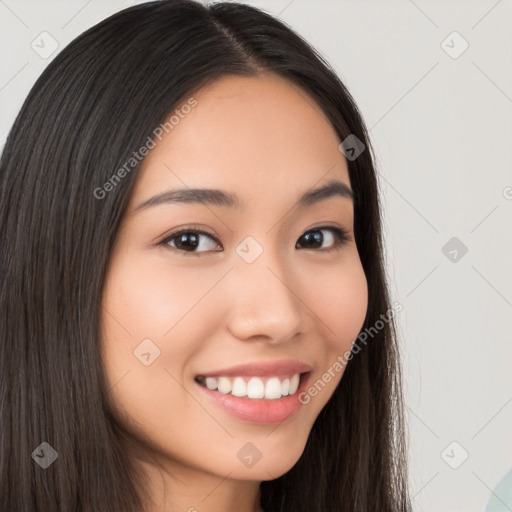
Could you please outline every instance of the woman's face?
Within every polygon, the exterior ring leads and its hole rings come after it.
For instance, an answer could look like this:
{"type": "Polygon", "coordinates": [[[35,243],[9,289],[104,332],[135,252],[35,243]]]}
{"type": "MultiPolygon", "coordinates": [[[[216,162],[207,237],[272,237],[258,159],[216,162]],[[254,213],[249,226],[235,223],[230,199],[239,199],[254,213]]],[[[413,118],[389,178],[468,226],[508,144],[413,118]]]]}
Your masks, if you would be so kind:
{"type": "Polygon", "coordinates": [[[176,474],[206,473],[229,479],[262,481],[277,478],[292,468],[302,454],[313,423],[339,383],[343,372],[336,363],[351,347],[363,324],[367,308],[367,284],[354,239],[352,199],[341,189],[350,186],[347,164],[335,131],[310,95],[281,78],[267,75],[255,78],[223,77],[194,94],[195,106],[181,109],[171,128],[144,159],[110,260],[103,296],[102,338],[103,358],[117,418],[141,447],[146,448],[176,474]],[[186,199],[192,189],[217,189],[232,198],[233,202],[186,199]],[[312,195],[298,204],[300,197],[333,181],[339,182],[338,193],[312,195]],[[159,201],[137,208],[153,197],[174,190],[183,191],[174,201],[159,201]],[[229,370],[246,362],[265,366],[229,370]],[[291,395],[297,376],[304,373],[297,391],[291,395]],[[340,239],[337,229],[346,232],[348,240],[340,239]],[[305,394],[316,383],[316,393],[305,394]],[[181,229],[185,234],[171,236],[181,229]]]}

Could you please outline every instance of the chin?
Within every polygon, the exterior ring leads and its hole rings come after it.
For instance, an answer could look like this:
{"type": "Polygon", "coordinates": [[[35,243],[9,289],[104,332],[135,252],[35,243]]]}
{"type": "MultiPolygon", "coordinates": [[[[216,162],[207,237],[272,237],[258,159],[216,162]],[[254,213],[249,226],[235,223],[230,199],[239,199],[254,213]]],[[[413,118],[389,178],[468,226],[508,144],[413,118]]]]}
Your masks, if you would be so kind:
{"type": "MultiPolygon", "coordinates": [[[[264,481],[277,479],[292,469],[296,464],[300,458],[304,450],[306,438],[303,443],[293,445],[277,438],[277,431],[269,435],[267,439],[262,439],[261,444],[254,440],[254,444],[250,443],[245,443],[240,451],[244,450],[240,456],[241,463],[231,475],[232,478],[243,480],[255,480],[264,481]],[[275,435],[279,445],[274,446],[269,442],[270,438],[275,435]],[[253,455],[252,460],[250,456],[244,457],[245,453],[253,455]],[[259,449],[255,448],[255,445],[259,447],[259,449]]],[[[226,468],[227,472],[231,471],[233,468],[226,468]]]]}

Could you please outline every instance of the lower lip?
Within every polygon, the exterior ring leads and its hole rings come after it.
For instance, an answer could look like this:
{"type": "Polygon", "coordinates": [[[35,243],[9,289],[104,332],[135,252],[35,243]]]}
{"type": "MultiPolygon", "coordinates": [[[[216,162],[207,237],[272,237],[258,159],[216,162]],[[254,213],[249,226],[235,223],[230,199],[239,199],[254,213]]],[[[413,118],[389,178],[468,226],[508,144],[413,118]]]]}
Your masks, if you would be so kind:
{"type": "Polygon", "coordinates": [[[237,397],[230,394],[225,394],[215,391],[196,383],[206,395],[218,405],[233,416],[239,419],[256,424],[263,425],[267,425],[279,423],[284,421],[296,414],[302,405],[298,398],[301,392],[305,390],[310,373],[301,375],[301,379],[296,393],[277,399],[272,400],[258,399],[251,399],[247,397],[237,397]]]}

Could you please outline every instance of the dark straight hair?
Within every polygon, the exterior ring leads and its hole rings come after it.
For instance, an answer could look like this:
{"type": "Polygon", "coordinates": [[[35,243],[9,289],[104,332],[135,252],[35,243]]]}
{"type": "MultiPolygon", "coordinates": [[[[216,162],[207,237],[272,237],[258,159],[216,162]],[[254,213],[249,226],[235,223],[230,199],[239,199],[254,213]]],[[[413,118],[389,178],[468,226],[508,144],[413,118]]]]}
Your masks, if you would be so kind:
{"type": "MultiPolygon", "coordinates": [[[[373,150],[362,118],[351,95],[329,65],[307,43],[282,22],[254,7],[230,2],[206,5],[190,0],[147,2],[121,11],[84,32],[59,53],[36,82],[25,101],[8,136],[0,161],[1,292],[0,297],[0,511],[4,512],[143,512],[147,481],[124,452],[123,430],[109,409],[107,385],[100,350],[101,293],[112,247],[140,165],[135,165],[107,194],[95,192],[142,147],[168,115],[195,91],[219,77],[231,75],[248,76],[271,73],[284,77],[314,98],[332,124],[341,141],[353,133],[367,148],[357,159],[348,161],[350,182],[354,193],[354,236],[368,284],[369,302],[363,329],[371,328],[391,306],[385,278],[380,208],[373,150]],[[58,461],[43,469],[33,461],[33,451],[44,441],[58,452],[58,461]]],[[[393,317],[349,360],[341,382],[315,422],[301,457],[291,470],[277,479],[261,483],[261,506],[268,512],[397,512],[411,509],[407,489],[406,450],[398,344],[393,317]]]]}

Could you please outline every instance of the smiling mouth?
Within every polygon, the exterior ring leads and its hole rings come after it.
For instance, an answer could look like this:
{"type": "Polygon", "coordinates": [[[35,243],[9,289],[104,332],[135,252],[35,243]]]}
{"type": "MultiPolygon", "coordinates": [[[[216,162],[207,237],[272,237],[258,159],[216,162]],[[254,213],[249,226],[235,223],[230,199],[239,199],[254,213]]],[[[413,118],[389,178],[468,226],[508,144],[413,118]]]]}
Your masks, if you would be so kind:
{"type": "Polygon", "coordinates": [[[296,393],[304,377],[311,372],[275,376],[226,376],[206,377],[199,375],[195,377],[195,381],[201,386],[213,391],[226,395],[255,400],[277,400],[287,396],[292,396],[296,393]]]}

